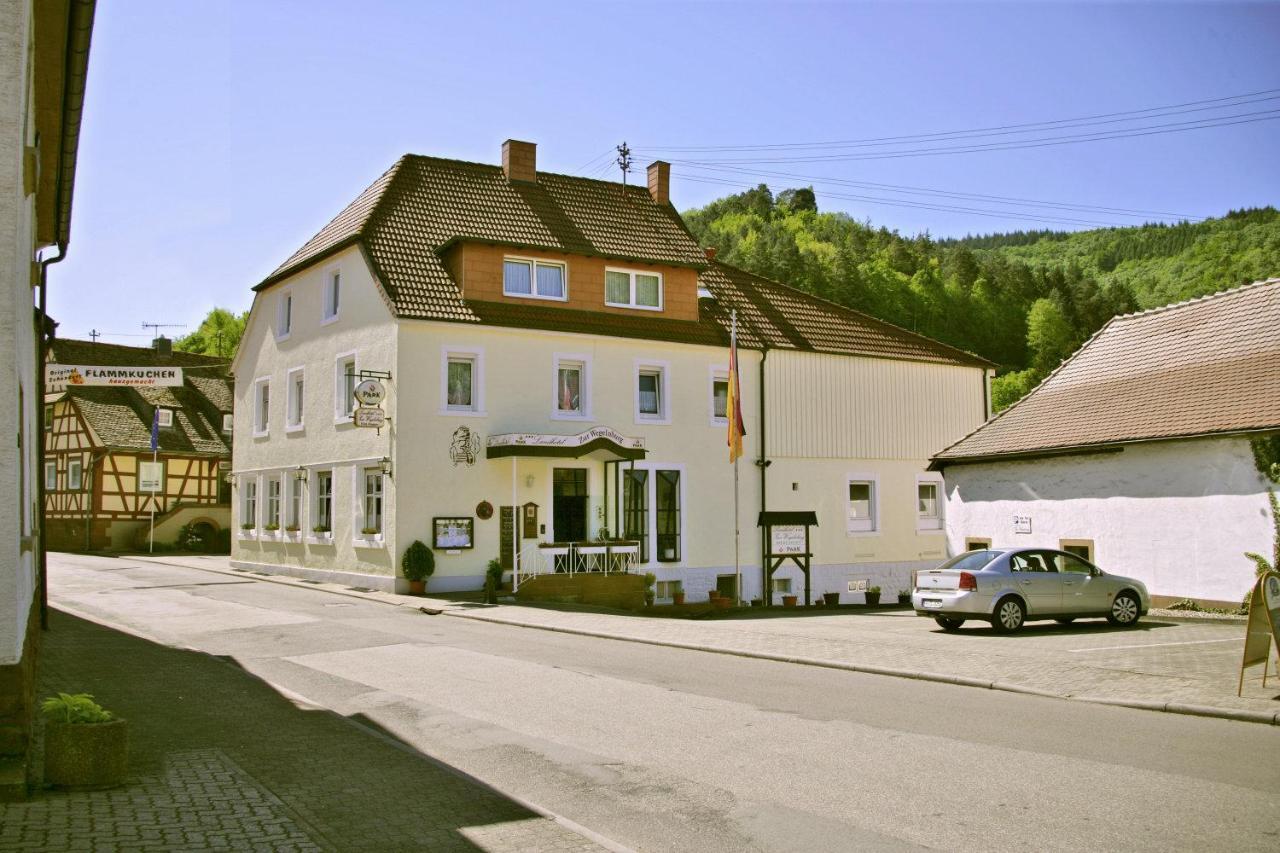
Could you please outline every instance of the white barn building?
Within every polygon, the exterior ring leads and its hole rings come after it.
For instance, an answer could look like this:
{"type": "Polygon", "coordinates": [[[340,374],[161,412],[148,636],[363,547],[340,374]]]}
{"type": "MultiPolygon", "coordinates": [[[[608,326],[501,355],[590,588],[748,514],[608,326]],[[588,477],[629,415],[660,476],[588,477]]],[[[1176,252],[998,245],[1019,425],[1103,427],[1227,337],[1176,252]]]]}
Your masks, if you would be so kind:
{"type": "Polygon", "coordinates": [[[1243,552],[1272,553],[1273,522],[1266,493],[1276,487],[1269,475],[1280,435],[1280,279],[1270,279],[1187,302],[1113,319],[1028,396],[934,457],[930,468],[947,476],[946,524],[950,547],[957,551],[976,547],[1039,546],[1075,550],[1108,570],[1144,580],[1158,605],[1185,598],[1219,606],[1238,604],[1253,580],[1253,565],[1243,552]]]}
{"type": "MultiPolygon", "coordinates": [[[[908,585],[909,572],[947,556],[940,515],[941,476],[926,470],[929,453],[975,428],[985,419],[989,364],[980,358],[721,263],[694,242],[669,200],[668,164],[652,164],[646,188],[537,171],[534,144],[508,141],[500,166],[406,155],[256,288],[256,296],[235,362],[234,565],[388,589],[398,587],[400,557],[415,538],[435,547],[437,568],[428,590],[478,589],[488,560],[537,555],[549,543],[588,542],[608,533],[638,542],[640,570],[657,574],[660,601],[681,589],[692,602],[715,588],[732,592],[734,580],[733,468],[727,460],[725,398],[731,310],[738,314],[747,455],[740,461],[743,597],[762,596],[760,510],[815,511],[813,593],[840,592],[851,603],[850,580],[881,585],[888,595],[908,585]],[[352,385],[376,374],[385,388],[386,427],[378,431],[353,424],[352,385]]],[[[783,570],[772,593],[803,593],[798,572],[783,570]]]]}

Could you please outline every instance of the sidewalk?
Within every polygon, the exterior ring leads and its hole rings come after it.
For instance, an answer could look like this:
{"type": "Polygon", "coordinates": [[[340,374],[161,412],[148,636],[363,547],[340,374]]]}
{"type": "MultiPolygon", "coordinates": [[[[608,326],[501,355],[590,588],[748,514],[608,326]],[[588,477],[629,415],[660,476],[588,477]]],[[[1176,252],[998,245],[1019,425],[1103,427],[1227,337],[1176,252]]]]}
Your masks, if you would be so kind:
{"type": "MultiPolygon", "coordinates": [[[[1117,630],[1100,620],[1081,621],[1069,626],[1033,622],[1017,635],[1000,636],[976,622],[956,634],[945,634],[909,611],[805,611],[792,618],[655,619],[636,614],[585,612],[548,606],[495,606],[359,590],[335,584],[317,584],[283,576],[249,573],[257,578],[431,611],[450,616],[544,630],[958,684],[1154,710],[1280,725],[1280,677],[1261,687],[1262,667],[1252,668],[1246,675],[1243,698],[1236,696],[1244,631],[1244,622],[1146,617],[1132,630],[1117,630]]],[[[246,574],[229,568],[227,558],[167,555],[150,560],[231,574],[246,574]]]]}
{"type": "Polygon", "coordinates": [[[226,659],[161,645],[53,610],[41,660],[40,693],[92,691],[100,703],[130,721],[130,781],[121,789],[88,793],[39,792],[27,803],[0,804],[0,851],[396,851],[415,850],[574,851],[599,849],[586,838],[431,760],[358,718],[353,722],[328,711],[295,703],[226,659]]]}

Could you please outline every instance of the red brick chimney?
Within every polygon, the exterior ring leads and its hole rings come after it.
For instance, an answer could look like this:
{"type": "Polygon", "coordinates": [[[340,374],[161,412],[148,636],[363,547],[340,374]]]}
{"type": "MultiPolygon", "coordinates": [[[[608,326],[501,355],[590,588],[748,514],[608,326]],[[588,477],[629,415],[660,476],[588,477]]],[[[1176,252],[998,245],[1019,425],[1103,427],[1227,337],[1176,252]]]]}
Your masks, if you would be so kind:
{"type": "Polygon", "coordinates": [[[536,182],[536,143],[507,139],[502,146],[502,164],[504,173],[510,181],[536,182]]]}
{"type": "Polygon", "coordinates": [[[670,164],[663,161],[656,161],[648,166],[647,173],[649,193],[655,202],[661,205],[670,204],[669,192],[670,164]]]}
{"type": "Polygon", "coordinates": [[[705,258],[709,263],[715,259],[717,252],[717,247],[704,247],[705,258]]]}

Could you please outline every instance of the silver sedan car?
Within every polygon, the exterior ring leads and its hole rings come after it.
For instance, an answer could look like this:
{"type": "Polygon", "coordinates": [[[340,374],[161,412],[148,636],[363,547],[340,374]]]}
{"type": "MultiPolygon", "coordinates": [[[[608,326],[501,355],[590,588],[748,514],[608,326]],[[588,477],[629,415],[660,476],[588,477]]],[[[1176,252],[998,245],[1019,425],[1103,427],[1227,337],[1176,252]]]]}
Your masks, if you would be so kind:
{"type": "Polygon", "coordinates": [[[970,551],[953,558],[936,569],[917,571],[914,576],[912,602],[916,614],[933,618],[945,631],[955,631],[968,619],[988,621],[997,632],[1008,633],[1019,630],[1027,620],[1053,619],[1064,624],[1083,617],[1106,617],[1114,626],[1132,626],[1150,609],[1150,596],[1142,581],[1106,573],[1076,555],[1052,549],[1020,548],[970,551]]]}

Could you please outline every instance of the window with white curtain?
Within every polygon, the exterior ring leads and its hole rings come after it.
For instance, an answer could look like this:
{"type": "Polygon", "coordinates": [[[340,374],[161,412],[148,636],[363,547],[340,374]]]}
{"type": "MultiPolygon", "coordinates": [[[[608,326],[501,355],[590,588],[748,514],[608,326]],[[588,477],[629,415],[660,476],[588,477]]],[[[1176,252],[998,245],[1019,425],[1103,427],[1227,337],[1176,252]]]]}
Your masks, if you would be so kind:
{"type": "Polygon", "coordinates": [[[504,259],[503,291],[505,295],[523,297],[562,300],[567,298],[566,278],[567,266],[561,263],[531,259],[509,257],[504,259]]]}
{"type": "Polygon", "coordinates": [[[663,303],[663,281],[660,273],[621,269],[607,268],[605,275],[606,294],[605,301],[607,305],[615,307],[627,307],[651,310],[661,310],[663,303]]]}

